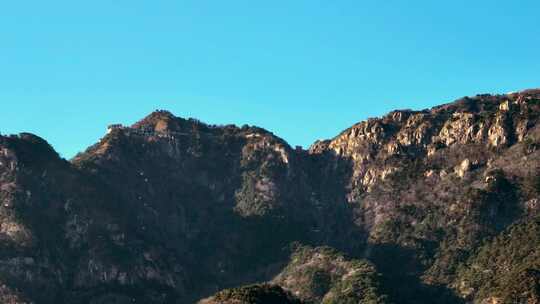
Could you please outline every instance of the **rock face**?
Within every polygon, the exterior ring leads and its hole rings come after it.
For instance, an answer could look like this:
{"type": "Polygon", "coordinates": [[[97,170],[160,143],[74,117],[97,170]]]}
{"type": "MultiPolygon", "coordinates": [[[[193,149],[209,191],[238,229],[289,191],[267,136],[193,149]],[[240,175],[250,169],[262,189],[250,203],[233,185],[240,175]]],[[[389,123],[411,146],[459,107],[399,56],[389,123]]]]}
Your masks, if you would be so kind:
{"type": "Polygon", "coordinates": [[[244,303],[235,296],[248,295],[247,303],[262,303],[258,299],[281,297],[285,303],[458,303],[467,301],[476,303],[538,301],[538,255],[524,259],[517,239],[526,239],[529,253],[539,249],[535,226],[540,210],[540,125],[540,90],[530,90],[508,95],[480,95],[422,111],[401,110],[356,124],[330,140],[318,141],[308,150],[294,149],[274,134],[257,127],[211,126],[192,119],[181,119],[165,111],[157,111],[130,127],[113,125],[100,141],[70,161],[63,160],[43,139],[31,134],[0,136],[0,303],[194,303],[206,297],[209,303],[244,303]],[[296,242],[313,246],[331,246],[351,257],[322,247],[301,247],[303,254],[288,249],[296,242]],[[264,281],[271,283],[234,289],[208,297],[222,289],[264,281]],[[501,279],[485,279],[486,273],[497,273],[501,279]],[[501,257],[491,260],[483,251],[501,257]]]}

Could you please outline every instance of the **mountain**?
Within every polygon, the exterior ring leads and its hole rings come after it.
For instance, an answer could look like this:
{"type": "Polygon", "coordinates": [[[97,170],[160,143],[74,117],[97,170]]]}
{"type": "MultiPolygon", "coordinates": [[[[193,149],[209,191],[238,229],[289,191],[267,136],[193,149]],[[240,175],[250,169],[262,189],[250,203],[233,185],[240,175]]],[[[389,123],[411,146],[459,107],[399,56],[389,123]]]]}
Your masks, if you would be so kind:
{"type": "Polygon", "coordinates": [[[166,111],[157,111],[131,126],[111,125],[101,140],[69,161],[62,159],[43,138],[27,133],[0,137],[0,303],[276,303],[488,303],[540,303],[539,213],[540,203],[540,89],[504,95],[477,95],[422,111],[400,110],[356,124],[332,139],[316,142],[307,150],[290,147],[285,141],[266,130],[250,126],[214,126],[192,119],[181,119],[166,111]]]}

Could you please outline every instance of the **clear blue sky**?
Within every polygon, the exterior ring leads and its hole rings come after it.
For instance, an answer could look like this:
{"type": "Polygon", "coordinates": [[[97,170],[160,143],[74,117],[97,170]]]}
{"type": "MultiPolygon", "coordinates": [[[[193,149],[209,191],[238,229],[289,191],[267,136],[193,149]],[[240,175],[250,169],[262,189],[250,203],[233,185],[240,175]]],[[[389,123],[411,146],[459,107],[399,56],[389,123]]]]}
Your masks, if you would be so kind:
{"type": "Polygon", "coordinates": [[[332,137],[355,122],[399,108],[422,109],[467,95],[490,92],[498,93],[540,86],[540,0],[508,1],[465,0],[443,1],[321,1],[317,0],[273,1],[177,1],[97,0],[89,1],[22,0],[0,2],[0,133],[32,132],[44,137],[66,158],[100,139],[109,123],[131,124],[155,109],[167,109],[181,117],[195,117],[210,123],[254,124],[268,129],[295,145],[309,146],[315,139],[332,137]]]}

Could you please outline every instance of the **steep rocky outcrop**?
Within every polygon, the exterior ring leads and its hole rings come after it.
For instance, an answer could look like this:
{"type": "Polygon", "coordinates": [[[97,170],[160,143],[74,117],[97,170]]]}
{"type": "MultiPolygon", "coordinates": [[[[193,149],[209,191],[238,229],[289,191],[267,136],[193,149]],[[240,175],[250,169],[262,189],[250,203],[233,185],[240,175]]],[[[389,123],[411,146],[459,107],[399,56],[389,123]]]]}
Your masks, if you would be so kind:
{"type": "MultiPolygon", "coordinates": [[[[373,119],[357,124],[331,140],[317,143],[310,149],[313,154],[330,153],[338,156],[337,160],[348,159],[351,163],[352,173],[347,181],[345,196],[353,211],[355,223],[369,233],[365,255],[377,264],[401,301],[422,301],[416,298],[420,291],[433,299],[433,292],[422,287],[449,286],[455,279],[455,270],[482,241],[496,235],[517,219],[535,216],[538,212],[536,205],[539,193],[538,182],[540,169],[538,145],[540,133],[538,123],[540,91],[531,90],[520,93],[498,96],[484,95],[461,99],[453,103],[422,111],[395,111],[380,119],[373,119]],[[421,285],[415,288],[409,282],[421,277],[421,285]]],[[[448,298],[446,292],[434,292],[448,298]]]]}
{"type": "Polygon", "coordinates": [[[6,303],[193,303],[226,288],[207,303],[237,303],[237,295],[284,297],[292,301],[335,303],[435,303],[538,301],[538,258],[523,259],[515,239],[527,238],[530,253],[539,246],[533,227],[540,210],[540,125],[540,89],[506,95],[477,95],[424,111],[400,110],[353,125],[331,140],[318,141],[308,150],[294,149],[272,133],[258,127],[212,126],[193,119],[181,119],[165,111],[157,111],[131,126],[113,125],[100,141],[70,161],[63,160],[43,139],[31,134],[0,136],[0,301],[6,303]],[[296,242],[313,246],[330,246],[349,256],[321,247],[305,247],[291,256],[290,245],[296,242]],[[482,280],[488,271],[497,271],[500,280],[482,280]],[[492,264],[484,252],[492,254],[508,268],[492,264]],[[230,288],[258,282],[271,282],[237,289],[230,288]],[[517,280],[524,282],[514,290],[509,282],[517,280]],[[326,284],[317,286],[319,275],[326,284]]]}

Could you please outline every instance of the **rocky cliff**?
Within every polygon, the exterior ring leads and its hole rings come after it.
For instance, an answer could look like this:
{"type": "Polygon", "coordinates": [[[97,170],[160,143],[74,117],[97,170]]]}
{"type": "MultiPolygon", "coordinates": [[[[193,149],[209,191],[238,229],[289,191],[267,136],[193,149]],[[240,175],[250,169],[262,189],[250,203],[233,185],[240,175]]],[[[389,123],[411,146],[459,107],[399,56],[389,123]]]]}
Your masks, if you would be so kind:
{"type": "Polygon", "coordinates": [[[401,110],[358,123],[332,139],[317,142],[308,150],[294,149],[272,133],[258,127],[212,126],[193,119],[181,119],[165,111],[156,111],[132,126],[112,126],[100,141],[70,161],[63,160],[43,139],[31,134],[0,136],[0,303],[194,303],[203,298],[209,303],[265,303],[263,299],[280,299],[294,303],[518,303],[538,303],[540,293],[537,226],[540,207],[540,89],[506,95],[477,95],[423,111],[401,110]],[[260,282],[269,283],[221,291],[207,299],[219,290],[260,282]]]}

